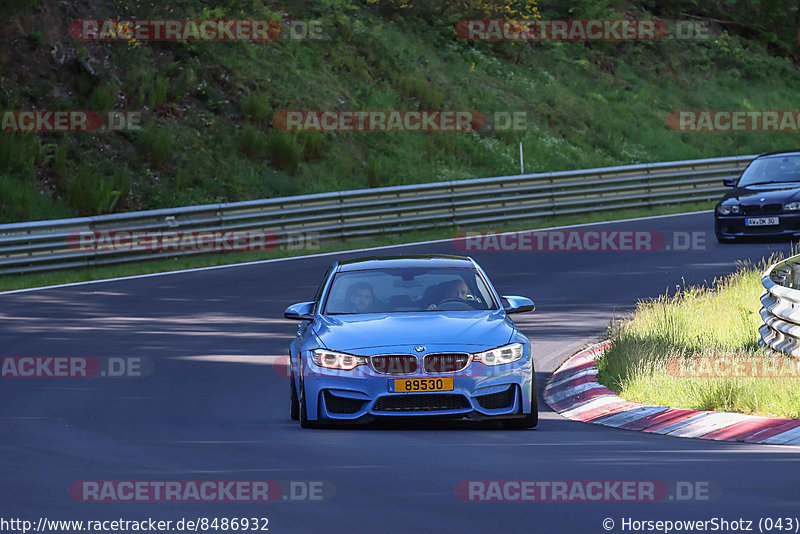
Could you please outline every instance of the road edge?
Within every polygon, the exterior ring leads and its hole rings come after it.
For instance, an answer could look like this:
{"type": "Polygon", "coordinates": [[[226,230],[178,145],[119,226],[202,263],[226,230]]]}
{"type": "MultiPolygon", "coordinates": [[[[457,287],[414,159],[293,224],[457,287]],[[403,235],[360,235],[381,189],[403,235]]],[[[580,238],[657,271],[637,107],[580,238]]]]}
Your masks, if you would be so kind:
{"type": "Polygon", "coordinates": [[[625,400],[595,379],[598,372],[596,362],[613,342],[607,340],[592,345],[572,355],[552,373],[543,392],[543,399],[553,410],[568,419],[622,429],[687,438],[694,438],[723,441],[779,445],[800,445],[800,419],[762,417],[729,412],[702,411],[661,406],[650,406],[625,400]]]}

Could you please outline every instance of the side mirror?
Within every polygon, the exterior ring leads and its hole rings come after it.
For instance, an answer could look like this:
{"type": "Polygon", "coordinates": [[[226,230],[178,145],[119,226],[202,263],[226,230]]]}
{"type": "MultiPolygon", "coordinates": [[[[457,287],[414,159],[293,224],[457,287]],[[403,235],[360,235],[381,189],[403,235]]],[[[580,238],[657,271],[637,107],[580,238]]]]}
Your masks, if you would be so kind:
{"type": "Polygon", "coordinates": [[[737,180],[734,178],[724,178],[723,181],[723,185],[727,187],[735,187],[736,185],[737,180]]]}
{"type": "Polygon", "coordinates": [[[285,310],[284,315],[285,318],[293,320],[303,320],[312,321],[314,320],[314,316],[312,312],[314,302],[301,302],[290,306],[285,310]]]}
{"type": "Polygon", "coordinates": [[[507,314],[529,312],[534,311],[535,307],[534,303],[529,298],[518,296],[502,296],[501,298],[503,302],[504,309],[507,314]]]}

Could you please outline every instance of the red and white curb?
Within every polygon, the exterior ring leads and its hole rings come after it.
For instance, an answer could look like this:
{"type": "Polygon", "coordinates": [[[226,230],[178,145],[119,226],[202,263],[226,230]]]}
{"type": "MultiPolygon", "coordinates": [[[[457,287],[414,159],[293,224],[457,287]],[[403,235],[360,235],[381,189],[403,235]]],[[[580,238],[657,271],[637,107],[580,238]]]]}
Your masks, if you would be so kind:
{"type": "Polygon", "coordinates": [[[610,340],[586,348],[575,354],[554,372],[543,393],[544,399],[552,409],[569,419],[612,427],[674,436],[715,440],[767,444],[800,445],[800,419],[772,418],[724,412],[700,411],[659,406],[648,406],[624,400],[596,380],[598,370],[595,362],[611,344],[610,340]]]}

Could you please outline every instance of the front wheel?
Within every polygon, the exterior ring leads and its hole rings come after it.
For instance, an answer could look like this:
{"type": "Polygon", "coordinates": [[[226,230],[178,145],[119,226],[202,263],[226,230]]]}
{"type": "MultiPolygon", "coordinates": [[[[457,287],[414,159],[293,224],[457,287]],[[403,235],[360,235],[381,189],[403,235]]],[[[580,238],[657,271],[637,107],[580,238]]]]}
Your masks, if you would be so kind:
{"type": "Polygon", "coordinates": [[[309,420],[307,414],[306,397],[303,383],[300,381],[299,408],[299,416],[300,426],[303,428],[313,428],[317,426],[315,421],[309,420]]]}
{"type": "Polygon", "coordinates": [[[534,375],[531,378],[531,413],[526,415],[522,418],[511,419],[503,422],[504,427],[508,429],[528,429],[536,427],[538,423],[538,399],[537,388],[534,375]]]}
{"type": "Polygon", "coordinates": [[[715,231],[715,235],[716,239],[719,244],[730,244],[736,242],[736,237],[724,237],[720,232],[718,221],[715,219],[714,229],[715,231]]]}
{"type": "Polygon", "coordinates": [[[300,408],[299,401],[296,388],[295,388],[293,372],[290,375],[290,403],[291,401],[290,410],[290,418],[295,421],[299,420],[300,408]]]}
{"type": "Polygon", "coordinates": [[[719,234],[720,233],[715,233],[715,235],[716,239],[719,244],[732,244],[736,243],[736,238],[734,237],[724,237],[719,234]]]}

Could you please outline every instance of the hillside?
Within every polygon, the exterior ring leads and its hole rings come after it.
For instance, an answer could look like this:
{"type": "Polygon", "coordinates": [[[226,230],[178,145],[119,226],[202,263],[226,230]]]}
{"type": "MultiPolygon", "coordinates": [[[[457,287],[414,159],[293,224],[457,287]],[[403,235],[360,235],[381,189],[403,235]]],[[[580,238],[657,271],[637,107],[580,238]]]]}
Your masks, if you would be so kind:
{"type": "Polygon", "coordinates": [[[54,133],[0,133],[0,223],[352,189],[519,173],[519,142],[523,144],[527,172],[754,153],[798,146],[795,133],[696,133],[671,131],[665,121],[670,111],[690,109],[769,110],[800,109],[800,73],[791,60],[791,46],[780,47],[780,33],[764,34],[763,26],[717,25],[711,39],[603,42],[471,42],[459,38],[453,28],[460,19],[507,15],[511,18],[675,18],[694,5],[675,2],[623,3],[612,9],[587,0],[568,9],[555,3],[443,2],[425,3],[360,0],[212,2],[184,0],[158,5],[143,1],[81,0],[11,0],[0,7],[0,110],[108,110],[142,112],[141,131],[54,133]],[[525,129],[502,131],[487,128],[469,132],[358,132],[294,133],[278,130],[272,119],[282,110],[478,110],[490,119],[523,112],[525,129]],[[74,39],[67,30],[76,19],[274,19],[282,23],[282,37],[273,41],[88,42],[74,39]],[[321,39],[290,39],[291,20],[321,29],[321,39]]]}

